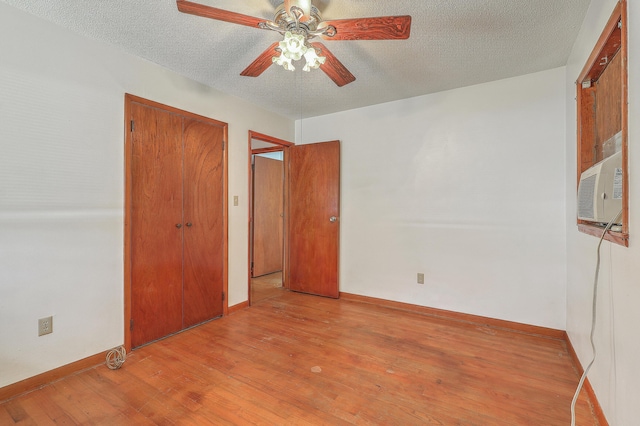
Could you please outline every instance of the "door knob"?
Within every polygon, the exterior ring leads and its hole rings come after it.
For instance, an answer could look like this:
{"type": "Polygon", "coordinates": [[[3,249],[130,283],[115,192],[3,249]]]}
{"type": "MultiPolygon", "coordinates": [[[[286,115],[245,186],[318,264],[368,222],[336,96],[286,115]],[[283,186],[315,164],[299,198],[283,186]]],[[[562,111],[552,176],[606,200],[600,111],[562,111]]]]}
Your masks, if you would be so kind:
{"type": "Polygon", "coordinates": [[[192,223],[188,222],[186,224],[187,227],[191,227],[192,225],[192,223]]]}
{"type": "Polygon", "coordinates": [[[330,217],[329,221],[332,222],[332,223],[337,221],[337,217],[333,216],[331,217],[330,217]]]}
{"type": "Polygon", "coordinates": [[[176,223],[176,228],[181,228],[182,226],[182,224],[178,223],[177,225],[176,223]]]}

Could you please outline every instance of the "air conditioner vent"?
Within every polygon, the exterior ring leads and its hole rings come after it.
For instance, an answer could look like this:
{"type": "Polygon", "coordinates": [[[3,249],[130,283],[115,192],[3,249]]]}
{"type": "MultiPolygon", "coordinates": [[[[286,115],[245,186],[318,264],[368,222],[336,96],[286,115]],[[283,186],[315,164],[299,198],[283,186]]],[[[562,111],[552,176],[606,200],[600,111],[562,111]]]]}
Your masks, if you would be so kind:
{"type": "Polygon", "coordinates": [[[595,218],[594,209],[594,197],[597,175],[592,175],[580,181],[578,192],[578,217],[583,218],[595,218]]]}

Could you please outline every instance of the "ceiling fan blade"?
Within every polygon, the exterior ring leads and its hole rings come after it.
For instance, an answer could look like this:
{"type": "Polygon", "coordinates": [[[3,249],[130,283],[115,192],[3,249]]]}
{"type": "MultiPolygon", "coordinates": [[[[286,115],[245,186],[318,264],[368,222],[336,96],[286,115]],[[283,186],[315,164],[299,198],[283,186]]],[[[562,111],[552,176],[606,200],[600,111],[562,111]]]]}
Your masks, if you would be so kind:
{"type": "Polygon", "coordinates": [[[176,0],[177,6],[179,11],[185,13],[227,22],[258,28],[260,23],[267,20],[212,7],[185,0],[176,0]]]}
{"type": "Polygon", "coordinates": [[[361,18],[334,20],[323,21],[321,28],[332,24],[336,29],[336,33],[333,37],[323,36],[324,40],[381,40],[406,39],[410,37],[411,20],[411,16],[407,15],[401,16],[391,16],[368,18],[361,18]]]}
{"type": "Polygon", "coordinates": [[[256,77],[263,73],[273,62],[272,58],[277,55],[277,51],[274,49],[279,46],[279,42],[275,42],[255,59],[247,68],[239,74],[243,76],[256,77]]]}
{"type": "Polygon", "coordinates": [[[341,87],[354,81],[356,78],[322,43],[316,42],[311,43],[314,48],[321,50],[321,56],[327,57],[324,64],[320,65],[320,69],[332,79],[337,86],[341,87]]]}

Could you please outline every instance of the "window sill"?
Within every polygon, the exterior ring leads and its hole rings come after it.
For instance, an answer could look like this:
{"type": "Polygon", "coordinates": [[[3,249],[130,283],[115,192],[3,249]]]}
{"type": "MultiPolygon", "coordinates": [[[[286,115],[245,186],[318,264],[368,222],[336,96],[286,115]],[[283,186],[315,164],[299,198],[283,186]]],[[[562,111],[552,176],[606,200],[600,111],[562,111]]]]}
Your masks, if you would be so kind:
{"type": "MultiPolygon", "coordinates": [[[[629,234],[625,232],[620,232],[608,231],[605,236],[604,240],[626,247],[630,246],[629,245],[629,234]]],[[[583,233],[594,236],[598,237],[602,237],[603,228],[592,224],[586,223],[578,223],[578,230],[583,233]]]]}

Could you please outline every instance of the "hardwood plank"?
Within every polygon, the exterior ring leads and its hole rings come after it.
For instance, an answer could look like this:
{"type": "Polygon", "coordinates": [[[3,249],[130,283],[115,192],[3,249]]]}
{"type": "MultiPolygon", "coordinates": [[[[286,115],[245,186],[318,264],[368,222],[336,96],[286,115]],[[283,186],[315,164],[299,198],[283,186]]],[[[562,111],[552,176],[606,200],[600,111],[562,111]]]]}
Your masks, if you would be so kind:
{"type": "Polygon", "coordinates": [[[105,362],[106,353],[100,353],[57,368],[4,387],[0,388],[0,402],[16,396],[33,390],[43,386],[59,379],[105,362]]]}
{"type": "Polygon", "coordinates": [[[123,375],[114,371],[106,369],[94,369],[78,376],[79,380],[96,394],[101,396],[104,400],[118,411],[116,418],[128,419],[133,424],[139,425],[154,424],[139,412],[139,409],[145,402],[135,403],[140,400],[131,396],[135,396],[139,397],[149,393],[141,388],[141,384],[135,381],[128,375],[123,375]],[[117,376],[126,377],[127,380],[117,383],[104,376],[117,376]],[[118,392],[113,392],[114,387],[118,389],[118,392]]]}
{"type": "Polygon", "coordinates": [[[249,307],[249,302],[248,300],[232,306],[231,305],[228,309],[228,315],[230,315],[236,312],[240,311],[249,307]]]}
{"type": "Polygon", "coordinates": [[[457,321],[485,325],[489,327],[496,328],[509,329],[508,330],[558,339],[564,339],[566,335],[564,331],[548,328],[507,321],[439,309],[423,306],[358,295],[341,292],[340,297],[345,300],[364,303],[368,303],[380,306],[419,313],[425,315],[435,316],[457,321]]]}
{"type": "MultiPolygon", "coordinates": [[[[279,295],[228,316],[134,350],[120,370],[112,371],[102,365],[63,379],[41,389],[0,404],[0,423],[5,424],[134,424],[325,424],[329,425],[370,424],[568,425],[571,401],[579,375],[564,340],[463,321],[367,303],[329,299],[282,291],[279,295]]],[[[577,407],[577,425],[600,425],[586,391],[581,393],[577,407]]]]}
{"type": "Polygon", "coordinates": [[[277,296],[284,290],[283,285],[283,276],[282,272],[277,272],[275,273],[251,279],[251,299],[252,303],[256,303],[265,299],[277,296]]]}
{"type": "MultiPolygon", "coordinates": [[[[353,359],[349,364],[349,368],[339,371],[339,375],[345,375],[354,374],[359,376],[363,381],[367,383],[371,382],[376,381],[380,382],[379,378],[369,377],[361,371],[358,370],[358,367],[354,367],[353,359]]],[[[361,389],[351,389],[348,391],[353,391],[356,395],[365,394],[371,389],[363,388],[361,389]]],[[[288,350],[287,346],[282,341],[278,341],[276,345],[283,349],[288,350]]],[[[316,352],[313,357],[318,358],[317,354],[318,350],[314,347],[311,352],[316,352]]],[[[277,368],[277,365],[269,365],[271,371],[277,368]]],[[[337,364],[338,366],[342,364],[342,360],[338,360],[337,364]]],[[[478,404],[476,409],[481,409],[482,405],[478,404]]],[[[248,353],[247,357],[250,358],[253,354],[248,353]]],[[[366,364],[371,365],[370,359],[366,364]]],[[[331,384],[325,384],[325,386],[329,386],[331,384]]],[[[261,350],[267,350],[265,347],[261,350]]],[[[269,317],[269,321],[273,320],[269,317]]],[[[357,341],[361,341],[358,337],[357,341]]],[[[288,363],[288,359],[284,361],[288,363]]],[[[305,379],[309,380],[309,376],[305,379]]],[[[396,417],[400,414],[396,413],[396,417]]],[[[411,421],[406,419],[405,419],[405,421],[411,421]]],[[[301,353],[298,351],[298,355],[301,353]]],[[[351,353],[350,356],[354,356],[351,353]]],[[[481,380],[485,380],[482,377],[481,380]]],[[[382,386],[377,384],[376,386],[382,386]]],[[[331,351],[334,349],[332,347],[331,351]]],[[[309,347],[308,345],[305,347],[309,347]]]]}
{"type": "MultiPolygon", "coordinates": [[[[593,405],[593,411],[600,424],[604,425],[608,425],[606,418],[593,389],[588,379],[584,383],[583,388],[585,389],[582,391],[587,393],[589,400],[591,400],[593,405]]],[[[579,359],[569,337],[567,333],[565,336],[567,350],[576,368],[577,372],[581,377],[584,372],[584,370],[581,365],[579,359]]]]}
{"type": "Polygon", "coordinates": [[[54,392],[57,391],[52,387],[48,387],[42,391],[47,397],[43,398],[39,395],[36,394],[27,396],[21,400],[24,408],[28,413],[34,424],[41,425],[66,424],[73,424],[75,423],[71,416],[62,407],[55,403],[52,397],[54,392]]]}
{"type": "Polygon", "coordinates": [[[10,424],[15,422],[9,411],[8,412],[10,403],[8,403],[0,407],[0,424],[10,424]]]}

